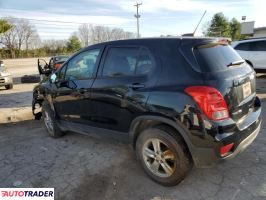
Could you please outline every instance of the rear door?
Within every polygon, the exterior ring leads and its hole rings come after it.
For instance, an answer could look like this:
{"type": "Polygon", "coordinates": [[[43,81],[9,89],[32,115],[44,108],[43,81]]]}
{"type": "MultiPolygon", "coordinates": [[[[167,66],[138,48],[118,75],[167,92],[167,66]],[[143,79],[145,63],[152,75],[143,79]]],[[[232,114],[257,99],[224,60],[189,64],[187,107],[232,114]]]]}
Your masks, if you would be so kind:
{"type": "Polygon", "coordinates": [[[243,42],[237,45],[235,48],[242,58],[250,61],[255,69],[266,69],[266,41],[260,40],[262,41],[255,41],[243,42]]]}
{"type": "Polygon", "coordinates": [[[250,46],[249,44],[250,52],[249,50],[250,55],[249,56],[251,57],[250,60],[253,64],[255,68],[262,69],[266,69],[266,41],[256,41],[254,42],[250,42],[250,46]]]}
{"type": "Polygon", "coordinates": [[[145,104],[148,98],[149,88],[153,86],[155,82],[156,65],[152,55],[146,47],[134,46],[108,46],[104,54],[104,58],[101,62],[97,77],[93,84],[91,91],[91,105],[92,109],[86,113],[90,116],[88,117],[87,124],[97,127],[109,129],[121,132],[128,132],[132,119],[145,111],[145,104]]]}
{"type": "Polygon", "coordinates": [[[242,42],[240,43],[233,48],[239,53],[239,54],[242,58],[251,62],[252,59],[253,61],[254,56],[252,51],[250,51],[250,42],[242,42]]]}
{"type": "Polygon", "coordinates": [[[212,86],[219,90],[224,97],[230,112],[232,118],[237,121],[247,114],[250,108],[254,105],[255,93],[255,72],[229,45],[217,42],[213,42],[202,45],[199,45],[194,48],[194,54],[197,60],[202,72],[206,85],[212,86]]]}

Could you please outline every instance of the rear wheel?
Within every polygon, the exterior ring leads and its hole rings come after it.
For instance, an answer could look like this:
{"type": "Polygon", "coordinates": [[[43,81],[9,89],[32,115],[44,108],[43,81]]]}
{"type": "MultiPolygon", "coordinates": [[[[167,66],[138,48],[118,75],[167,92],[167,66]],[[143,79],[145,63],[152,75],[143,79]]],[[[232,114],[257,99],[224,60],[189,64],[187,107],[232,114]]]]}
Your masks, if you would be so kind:
{"type": "Polygon", "coordinates": [[[159,127],[155,128],[150,128],[143,131],[140,135],[137,140],[136,146],[136,150],[137,156],[141,164],[145,171],[152,179],[161,184],[167,186],[171,186],[176,185],[182,181],[186,176],[190,170],[192,166],[192,162],[190,156],[182,139],[177,133],[173,133],[169,128],[169,130],[159,127]]]}
{"type": "Polygon", "coordinates": [[[62,132],[61,130],[57,124],[57,120],[56,120],[54,112],[49,105],[47,101],[44,101],[42,105],[42,115],[44,123],[45,126],[50,136],[55,138],[62,137],[64,134],[63,130],[62,132]]]}
{"type": "Polygon", "coordinates": [[[13,89],[13,84],[8,84],[10,85],[6,85],[5,87],[7,90],[12,89],[13,89]]]}

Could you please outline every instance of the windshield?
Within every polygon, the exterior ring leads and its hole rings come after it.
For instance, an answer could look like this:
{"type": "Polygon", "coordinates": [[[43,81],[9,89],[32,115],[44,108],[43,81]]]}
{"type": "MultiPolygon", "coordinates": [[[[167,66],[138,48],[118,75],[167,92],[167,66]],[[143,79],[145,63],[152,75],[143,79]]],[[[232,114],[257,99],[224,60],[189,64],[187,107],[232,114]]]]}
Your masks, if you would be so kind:
{"type": "Polygon", "coordinates": [[[234,49],[229,45],[222,44],[218,43],[211,43],[203,45],[199,46],[194,49],[194,53],[199,64],[203,72],[207,72],[222,71],[228,69],[228,67],[232,66],[236,66],[237,65],[232,65],[232,63],[239,63],[239,65],[243,63],[244,62],[238,62],[243,60],[242,59],[234,49]]]}

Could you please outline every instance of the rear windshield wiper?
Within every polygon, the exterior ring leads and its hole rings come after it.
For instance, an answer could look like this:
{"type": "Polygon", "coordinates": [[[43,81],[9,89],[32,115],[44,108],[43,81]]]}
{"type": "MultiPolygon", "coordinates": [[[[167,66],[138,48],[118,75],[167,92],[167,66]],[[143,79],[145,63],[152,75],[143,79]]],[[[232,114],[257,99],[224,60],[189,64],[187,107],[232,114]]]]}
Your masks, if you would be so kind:
{"type": "Polygon", "coordinates": [[[242,64],[246,61],[244,60],[237,60],[239,61],[235,61],[228,64],[227,67],[238,65],[242,64]]]}

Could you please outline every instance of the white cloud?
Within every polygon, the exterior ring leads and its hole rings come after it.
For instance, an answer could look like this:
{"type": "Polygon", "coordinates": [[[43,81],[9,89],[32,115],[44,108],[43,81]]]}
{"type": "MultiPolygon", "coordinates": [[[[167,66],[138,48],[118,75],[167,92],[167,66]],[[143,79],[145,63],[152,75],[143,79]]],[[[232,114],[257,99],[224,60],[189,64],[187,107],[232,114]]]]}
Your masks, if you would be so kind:
{"type": "MultiPolygon", "coordinates": [[[[265,14],[266,0],[225,0],[221,1],[207,0],[137,0],[139,2],[143,3],[140,8],[141,20],[140,22],[142,35],[149,36],[154,36],[164,34],[174,34],[177,32],[181,34],[186,32],[193,31],[200,17],[205,10],[207,10],[207,14],[203,20],[202,25],[207,21],[211,20],[214,13],[218,12],[222,12],[230,19],[234,17],[241,21],[241,15],[246,15],[248,20],[256,20],[255,27],[266,26],[266,16],[265,14]]],[[[10,16],[43,20],[79,22],[75,24],[55,23],[59,26],[46,26],[41,22],[35,22],[41,36],[49,37],[55,35],[60,38],[60,27],[62,33],[65,32],[70,33],[77,30],[79,23],[87,23],[120,27],[132,31],[136,31],[135,26],[135,18],[132,16],[135,14],[136,10],[135,6],[136,0],[77,0],[77,4],[80,6],[72,9],[67,3],[65,6],[47,8],[50,10],[35,10],[29,11],[17,10],[15,5],[10,9],[5,9],[1,8],[0,17],[10,16]],[[86,12],[86,7],[88,7],[88,15],[82,13],[86,12]]],[[[201,27],[199,27],[198,32],[200,34],[201,27]]]]}
{"type": "MultiPolygon", "coordinates": [[[[249,2],[245,1],[240,2],[238,1],[211,1],[179,0],[144,0],[140,2],[142,2],[141,11],[144,12],[156,12],[160,10],[165,9],[171,11],[193,11],[206,10],[210,12],[214,12],[227,10],[232,10],[236,8],[244,5],[249,2]]],[[[118,4],[116,5],[120,5],[122,9],[130,11],[135,11],[135,7],[133,7],[134,2],[132,1],[121,1],[116,3],[118,4]]]]}
{"type": "Polygon", "coordinates": [[[96,16],[96,15],[92,16],[86,15],[70,15],[64,14],[66,15],[60,14],[55,14],[46,12],[34,11],[27,11],[11,9],[1,9],[0,17],[4,17],[11,16],[19,18],[25,18],[42,20],[55,21],[68,22],[87,23],[101,25],[120,25],[124,24],[133,20],[128,19],[123,17],[115,16],[108,16],[100,15],[96,16]]]}
{"type": "Polygon", "coordinates": [[[251,9],[253,10],[253,16],[247,16],[247,19],[250,20],[254,20],[255,22],[255,27],[257,27],[266,26],[266,17],[265,13],[266,1],[264,0],[253,0],[253,5],[251,9]]]}

